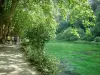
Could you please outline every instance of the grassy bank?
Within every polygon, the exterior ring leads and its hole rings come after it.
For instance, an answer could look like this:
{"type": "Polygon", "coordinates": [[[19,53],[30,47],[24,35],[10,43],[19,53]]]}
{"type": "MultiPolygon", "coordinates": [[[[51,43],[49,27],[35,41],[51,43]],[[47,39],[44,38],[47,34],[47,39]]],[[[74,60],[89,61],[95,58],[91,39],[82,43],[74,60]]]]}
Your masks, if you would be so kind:
{"type": "Polygon", "coordinates": [[[61,61],[64,65],[65,66],[67,67],[63,69],[68,69],[66,70],[71,71],[79,73],[81,75],[100,75],[100,44],[95,44],[83,43],[69,42],[55,41],[51,41],[47,43],[45,47],[47,53],[50,54],[54,55],[55,56],[60,60],[61,60],[61,61]]]}

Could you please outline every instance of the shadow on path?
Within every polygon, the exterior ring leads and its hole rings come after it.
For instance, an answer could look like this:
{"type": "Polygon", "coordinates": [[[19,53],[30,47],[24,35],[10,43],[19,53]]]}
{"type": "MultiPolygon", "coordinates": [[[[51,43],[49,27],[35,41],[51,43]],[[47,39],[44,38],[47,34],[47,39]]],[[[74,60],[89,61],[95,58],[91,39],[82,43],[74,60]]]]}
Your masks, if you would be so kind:
{"type": "Polygon", "coordinates": [[[34,66],[33,68],[31,67],[30,67],[28,62],[26,61],[25,60],[25,59],[22,54],[20,50],[19,48],[18,50],[18,47],[14,45],[12,46],[5,45],[1,46],[0,44],[0,75],[39,75],[34,66]]]}

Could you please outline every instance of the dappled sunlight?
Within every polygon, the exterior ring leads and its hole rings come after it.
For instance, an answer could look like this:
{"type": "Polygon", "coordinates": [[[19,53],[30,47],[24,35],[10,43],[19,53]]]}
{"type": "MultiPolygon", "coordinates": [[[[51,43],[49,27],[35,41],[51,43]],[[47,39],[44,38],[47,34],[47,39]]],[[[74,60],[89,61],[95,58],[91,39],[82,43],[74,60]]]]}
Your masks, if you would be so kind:
{"type": "Polygon", "coordinates": [[[5,44],[1,44],[0,47],[10,47],[13,48],[11,47],[16,47],[16,45],[11,45],[5,44]]]}
{"type": "Polygon", "coordinates": [[[33,68],[28,65],[30,64],[26,61],[25,60],[25,59],[18,48],[11,47],[5,48],[6,47],[2,48],[4,47],[0,48],[0,75],[38,75],[38,74],[34,67],[33,68]]]}
{"type": "Polygon", "coordinates": [[[0,73],[0,75],[7,75],[7,73],[0,73]]]}
{"type": "Polygon", "coordinates": [[[3,61],[0,61],[0,63],[5,64],[7,62],[3,61]]]}

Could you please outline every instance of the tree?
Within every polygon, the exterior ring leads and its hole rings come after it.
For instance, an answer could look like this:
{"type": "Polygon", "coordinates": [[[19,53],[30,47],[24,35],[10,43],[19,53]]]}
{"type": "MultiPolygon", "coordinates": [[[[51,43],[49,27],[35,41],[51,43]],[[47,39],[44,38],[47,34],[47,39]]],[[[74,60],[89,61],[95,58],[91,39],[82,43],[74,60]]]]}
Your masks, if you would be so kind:
{"type": "Polygon", "coordinates": [[[93,1],[91,5],[93,11],[96,12],[99,8],[100,4],[100,0],[93,0],[93,1]]]}
{"type": "Polygon", "coordinates": [[[57,27],[56,34],[59,34],[60,33],[69,27],[72,26],[70,23],[64,20],[65,21],[61,21],[59,25],[57,27]]]}
{"type": "MultiPolygon", "coordinates": [[[[18,9],[23,10],[27,10],[27,13],[32,12],[38,12],[38,10],[41,10],[40,14],[43,13],[44,13],[45,16],[49,16],[47,15],[51,16],[52,20],[53,18],[54,20],[56,15],[57,17],[56,13],[60,14],[59,13],[64,17],[65,15],[66,17],[66,13],[74,14],[72,16],[71,14],[71,18],[70,16],[72,22],[74,22],[75,19],[79,17],[82,18],[84,18],[81,16],[85,15],[86,18],[86,16],[90,16],[94,15],[90,12],[92,12],[90,7],[88,3],[87,4],[87,0],[77,1],[79,0],[74,1],[76,0],[71,0],[67,1],[63,0],[56,1],[58,0],[54,1],[56,0],[46,0],[42,1],[36,0],[37,1],[29,0],[24,0],[26,1],[22,0],[18,1],[20,0],[0,0],[0,19],[1,33],[1,37],[5,37],[9,32],[10,29],[8,29],[13,27],[10,27],[10,24],[12,21],[13,16],[16,9],[15,10],[16,6],[18,8],[17,10],[19,11],[18,9]],[[82,10],[80,12],[80,9],[84,9],[82,10]],[[75,15],[78,14],[77,16],[75,15]],[[4,30],[3,28],[4,26],[4,30]],[[4,31],[4,35],[3,33],[4,31]],[[71,12],[72,11],[74,12],[71,12]]],[[[86,19],[84,22],[84,23],[88,23],[86,19]]],[[[20,21],[20,18],[19,19],[20,21]]]]}
{"type": "Polygon", "coordinates": [[[96,25],[94,26],[92,32],[94,36],[95,34],[95,38],[97,36],[100,36],[100,12],[99,11],[95,13],[97,13],[96,25]]]}
{"type": "Polygon", "coordinates": [[[18,2],[18,0],[0,0],[0,39],[3,44],[3,39],[6,39],[6,37],[9,33],[10,29],[9,31],[11,21],[12,19],[12,17],[14,13],[16,6],[18,2]]]}

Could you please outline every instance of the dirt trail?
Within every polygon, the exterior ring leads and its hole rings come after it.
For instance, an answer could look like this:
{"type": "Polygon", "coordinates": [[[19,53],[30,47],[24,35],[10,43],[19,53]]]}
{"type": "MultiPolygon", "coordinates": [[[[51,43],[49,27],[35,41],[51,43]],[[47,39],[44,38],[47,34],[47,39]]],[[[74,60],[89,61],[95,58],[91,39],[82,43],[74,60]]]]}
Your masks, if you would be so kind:
{"type": "Polygon", "coordinates": [[[0,75],[39,75],[37,71],[35,70],[35,66],[34,68],[30,67],[28,62],[26,62],[24,57],[21,52],[18,48],[19,47],[13,46],[15,45],[11,46],[6,45],[4,46],[0,45],[0,75]]]}

